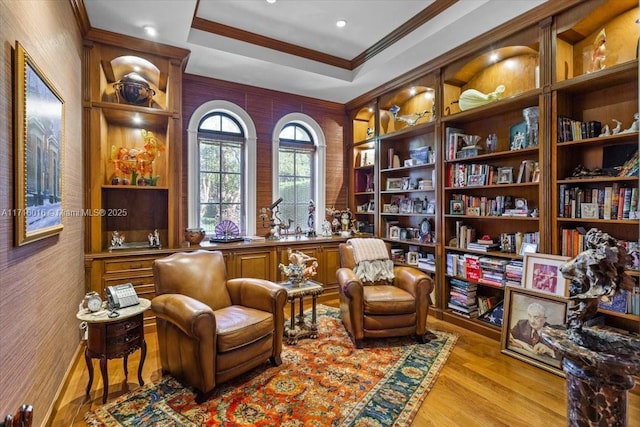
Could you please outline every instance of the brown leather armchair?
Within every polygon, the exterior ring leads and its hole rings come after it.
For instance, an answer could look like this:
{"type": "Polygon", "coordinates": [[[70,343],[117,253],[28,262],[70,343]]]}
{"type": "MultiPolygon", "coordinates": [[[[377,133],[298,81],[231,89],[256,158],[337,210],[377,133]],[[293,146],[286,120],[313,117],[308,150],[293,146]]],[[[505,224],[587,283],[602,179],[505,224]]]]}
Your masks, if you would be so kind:
{"type": "Polygon", "coordinates": [[[286,291],[280,286],[266,280],[251,278],[227,279],[224,257],[220,251],[199,250],[191,253],[178,253],[156,260],[153,265],[156,294],[151,303],[151,308],[156,316],[158,340],[161,363],[163,373],[169,373],[185,384],[196,389],[196,400],[200,403],[207,399],[217,384],[228,380],[269,361],[276,366],[280,365],[284,326],[284,308],[286,301],[286,291]]]}
{"type": "Polygon", "coordinates": [[[352,246],[346,243],[340,243],[339,248],[341,268],[337,270],[337,278],[339,285],[340,308],[343,324],[357,348],[362,348],[364,338],[406,336],[414,335],[421,344],[427,341],[426,323],[429,303],[429,296],[433,287],[433,281],[427,274],[415,268],[402,266],[394,266],[394,279],[392,284],[377,283],[364,285],[358,278],[353,270],[356,265],[352,246]]]}

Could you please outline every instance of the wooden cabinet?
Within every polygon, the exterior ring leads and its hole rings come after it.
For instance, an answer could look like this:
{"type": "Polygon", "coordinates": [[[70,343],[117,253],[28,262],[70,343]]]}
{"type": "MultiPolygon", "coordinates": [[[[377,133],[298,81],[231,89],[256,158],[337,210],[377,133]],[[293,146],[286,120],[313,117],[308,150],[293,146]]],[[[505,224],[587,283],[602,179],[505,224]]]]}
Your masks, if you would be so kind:
{"type": "Polygon", "coordinates": [[[181,234],[174,205],[179,187],[181,132],[181,84],[182,66],[188,51],[92,29],[85,42],[85,73],[83,85],[85,132],[85,176],[88,177],[86,203],[91,212],[100,212],[87,218],[86,251],[92,253],[108,250],[112,245],[112,234],[115,230],[125,237],[124,246],[144,246],[148,241],[148,235],[158,229],[161,245],[172,247],[181,234]],[[128,86],[121,85],[128,80],[128,86]]]}
{"type": "Polygon", "coordinates": [[[272,247],[265,247],[263,248],[255,248],[243,250],[236,250],[225,252],[227,263],[227,273],[228,277],[250,277],[268,280],[275,280],[274,273],[277,267],[275,252],[272,247]]]}
{"type": "MultiPolygon", "coordinates": [[[[634,256],[628,267],[638,286],[638,250],[640,225],[638,212],[638,68],[637,51],[638,33],[637,26],[638,2],[609,2],[601,6],[582,6],[582,16],[570,11],[558,17],[558,29],[554,35],[558,49],[555,80],[552,86],[552,152],[551,161],[553,200],[551,216],[552,248],[554,253],[573,257],[584,249],[583,234],[591,228],[598,228],[625,243],[634,256]],[[606,43],[600,43],[602,34],[606,34],[606,43]]],[[[608,324],[640,332],[640,312],[619,312],[602,309],[608,324]]]]}

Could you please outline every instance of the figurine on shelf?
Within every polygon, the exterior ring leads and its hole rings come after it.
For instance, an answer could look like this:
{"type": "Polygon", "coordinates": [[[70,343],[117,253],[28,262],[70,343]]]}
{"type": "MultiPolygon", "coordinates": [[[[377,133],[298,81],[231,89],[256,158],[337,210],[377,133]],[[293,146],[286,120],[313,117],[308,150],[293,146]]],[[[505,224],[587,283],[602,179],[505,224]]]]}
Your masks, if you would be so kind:
{"type": "Polygon", "coordinates": [[[609,125],[605,124],[602,128],[601,132],[598,137],[602,137],[609,136],[611,135],[611,131],[609,127],[609,125]]]}
{"type": "Polygon", "coordinates": [[[462,92],[459,98],[458,102],[460,110],[465,111],[474,108],[482,106],[500,99],[505,91],[505,85],[498,85],[494,92],[486,94],[474,89],[468,89],[462,92]]]}
{"type": "Polygon", "coordinates": [[[310,199],[308,207],[307,230],[307,237],[316,237],[315,224],[315,210],[316,210],[314,201],[310,199]]]}
{"type": "Polygon", "coordinates": [[[160,238],[159,233],[157,229],[155,229],[153,233],[149,233],[148,236],[149,247],[152,248],[159,248],[161,247],[160,242],[160,238]]]}
{"type": "Polygon", "coordinates": [[[417,122],[420,119],[425,116],[428,112],[428,110],[424,110],[424,111],[417,113],[412,114],[410,115],[396,116],[396,120],[406,123],[410,126],[414,126],[417,122]]]}
{"type": "Polygon", "coordinates": [[[612,135],[615,135],[620,133],[621,131],[621,122],[616,119],[612,119],[612,121],[616,123],[616,125],[611,131],[612,135]]]}
{"type": "Polygon", "coordinates": [[[604,69],[605,67],[604,60],[605,62],[606,46],[606,36],[604,27],[596,37],[593,43],[593,48],[591,54],[591,58],[588,70],[586,71],[589,73],[604,69]]]}
{"type": "Polygon", "coordinates": [[[634,120],[632,124],[629,128],[624,130],[619,133],[621,134],[637,132],[640,130],[640,125],[639,120],[640,122],[640,117],[639,113],[635,113],[633,117],[634,120]]]}
{"type": "Polygon", "coordinates": [[[125,236],[117,231],[112,231],[111,247],[122,247],[125,241],[125,236]]]}

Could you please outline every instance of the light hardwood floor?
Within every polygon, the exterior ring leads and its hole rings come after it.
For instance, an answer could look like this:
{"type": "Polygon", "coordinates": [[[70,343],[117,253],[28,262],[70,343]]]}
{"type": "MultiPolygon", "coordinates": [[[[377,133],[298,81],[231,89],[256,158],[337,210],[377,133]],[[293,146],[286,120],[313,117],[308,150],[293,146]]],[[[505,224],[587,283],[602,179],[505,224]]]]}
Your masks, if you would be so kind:
{"type": "MultiPolygon", "coordinates": [[[[456,332],[459,336],[456,346],[434,385],[421,406],[412,425],[413,427],[474,426],[544,427],[566,425],[565,379],[500,353],[500,343],[451,324],[429,317],[429,329],[456,332]]],[[[98,361],[94,361],[95,379],[89,398],[84,397],[88,378],[84,357],[80,359],[71,372],[66,391],[49,425],[54,427],[85,426],[84,414],[102,404],[103,383],[100,375],[98,361]]],[[[110,360],[108,364],[110,377],[108,401],[138,387],[137,370],[140,352],[136,351],[129,359],[129,379],[124,381],[122,360],[110,360]]],[[[157,381],[160,377],[160,366],[155,333],[147,333],[146,337],[148,350],[143,372],[144,382],[157,381]]],[[[640,387],[638,383],[629,395],[629,425],[640,425],[640,387]]]]}

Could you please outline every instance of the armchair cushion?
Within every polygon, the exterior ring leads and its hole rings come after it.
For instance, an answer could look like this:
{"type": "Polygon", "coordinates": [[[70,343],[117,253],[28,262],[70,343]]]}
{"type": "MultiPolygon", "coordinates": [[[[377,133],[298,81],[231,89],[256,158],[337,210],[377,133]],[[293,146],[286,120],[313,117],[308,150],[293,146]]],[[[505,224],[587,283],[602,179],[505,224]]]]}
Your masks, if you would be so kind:
{"type": "Polygon", "coordinates": [[[236,306],[230,306],[215,311],[215,316],[217,324],[217,337],[218,335],[217,348],[217,352],[227,352],[244,346],[249,342],[256,341],[274,332],[274,326],[273,315],[270,313],[246,307],[236,306]]]}

